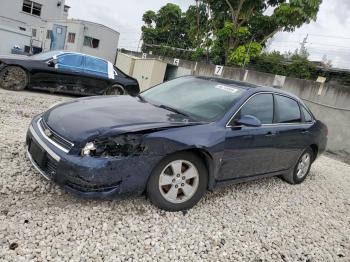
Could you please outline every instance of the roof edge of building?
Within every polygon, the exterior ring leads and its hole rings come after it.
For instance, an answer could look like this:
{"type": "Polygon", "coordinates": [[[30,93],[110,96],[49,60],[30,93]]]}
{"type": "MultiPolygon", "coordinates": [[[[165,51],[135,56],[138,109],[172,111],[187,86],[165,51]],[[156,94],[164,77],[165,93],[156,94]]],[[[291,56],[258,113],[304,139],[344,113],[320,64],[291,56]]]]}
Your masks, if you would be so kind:
{"type": "Polygon", "coordinates": [[[70,23],[85,23],[90,24],[97,25],[101,27],[103,27],[120,35],[120,32],[119,32],[112,28],[99,23],[94,22],[80,19],[62,19],[56,20],[58,19],[54,19],[52,20],[48,20],[48,22],[53,22],[70,23]]]}

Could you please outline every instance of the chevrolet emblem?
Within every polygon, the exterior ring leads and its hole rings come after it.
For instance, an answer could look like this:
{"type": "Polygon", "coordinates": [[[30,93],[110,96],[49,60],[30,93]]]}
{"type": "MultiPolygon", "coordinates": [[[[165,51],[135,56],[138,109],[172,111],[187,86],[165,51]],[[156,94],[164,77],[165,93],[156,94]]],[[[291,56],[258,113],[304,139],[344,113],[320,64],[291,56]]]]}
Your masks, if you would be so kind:
{"type": "Polygon", "coordinates": [[[51,137],[52,136],[52,132],[48,129],[45,129],[44,132],[47,137],[51,137]]]}

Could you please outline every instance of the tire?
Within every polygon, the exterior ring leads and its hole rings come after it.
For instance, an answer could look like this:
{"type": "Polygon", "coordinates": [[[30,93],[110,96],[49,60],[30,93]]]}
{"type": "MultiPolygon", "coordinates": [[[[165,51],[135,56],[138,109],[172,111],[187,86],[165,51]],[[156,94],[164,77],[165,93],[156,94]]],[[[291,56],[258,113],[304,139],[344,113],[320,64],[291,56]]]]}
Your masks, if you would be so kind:
{"type": "Polygon", "coordinates": [[[202,160],[194,154],[187,152],[180,152],[167,157],[161,161],[153,171],[147,185],[147,196],[154,205],[163,210],[172,212],[188,210],[198,203],[207,190],[208,180],[208,172],[202,160]]]}
{"type": "Polygon", "coordinates": [[[105,95],[109,96],[110,95],[124,95],[125,93],[125,91],[123,87],[119,85],[114,85],[110,87],[105,91],[105,95]]]}
{"type": "Polygon", "coordinates": [[[21,91],[25,89],[27,87],[28,83],[28,75],[26,71],[20,67],[14,66],[6,66],[0,73],[0,87],[7,90],[17,91],[21,91]]]}
{"type": "Polygon", "coordinates": [[[283,179],[290,184],[300,184],[305,180],[309,173],[314,159],[314,155],[313,151],[309,146],[302,154],[298,160],[292,172],[288,174],[283,175],[282,178],[283,179]]]}

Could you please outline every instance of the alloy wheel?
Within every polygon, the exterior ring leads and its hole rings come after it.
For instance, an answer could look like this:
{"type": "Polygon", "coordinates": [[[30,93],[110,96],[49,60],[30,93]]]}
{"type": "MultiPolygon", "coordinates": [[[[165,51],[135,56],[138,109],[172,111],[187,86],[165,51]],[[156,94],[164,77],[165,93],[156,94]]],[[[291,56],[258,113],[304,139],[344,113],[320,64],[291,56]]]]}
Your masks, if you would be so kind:
{"type": "Polygon", "coordinates": [[[196,192],[198,188],[199,182],[199,173],[196,167],[191,162],[184,160],[177,160],[168,164],[163,170],[160,175],[159,180],[159,189],[163,197],[168,201],[176,204],[183,203],[191,199],[196,192]]]}
{"type": "Polygon", "coordinates": [[[297,171],[297,176],[300,180],[301,179],[306,175],[307,175],[309,169],[311,164],[311,157],[309,153],[305,153],[300,159],[298,164],[297,171]]]}

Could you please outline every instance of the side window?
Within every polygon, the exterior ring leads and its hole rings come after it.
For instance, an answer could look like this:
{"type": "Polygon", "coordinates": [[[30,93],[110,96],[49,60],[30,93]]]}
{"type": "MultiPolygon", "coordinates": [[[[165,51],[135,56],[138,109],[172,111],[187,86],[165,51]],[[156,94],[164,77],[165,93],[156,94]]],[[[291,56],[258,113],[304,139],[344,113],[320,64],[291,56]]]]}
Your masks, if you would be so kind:
{"type": "Polygon", "coordinates": [[[313,118],[307,109],[303,106],[301,107],[304,115],[305,121],[306,122],[312,122],[313,120],[313,118]]]}
{"type": "Polygon", "coordinates": [[[85,70],[86,68],[89,72],[98,74],[99,75],[108,75],[108,64],[106,61],[92,57],[86,56],[85,63],[85,70]]]}
{"type": "Polygon", "coordinates": [[[290,98],[278,95],[275,96],[276,102],[276,110],[277,122],[280,123],[297,123],[301,122],[301,114],[300,110],[299,105],[296,101],[290,98]]]}
{"type": "Polygon", "coordinates": [[[59,56],[58,59],[58,64],[59,66],[63,66],[72,67],[81,68],[82,66],[83,57],[79,55],[75,55],[71,54],[73,55],[67,55],[59,56]]]}
{"type": "MultiPolygon", "coordinates": [[[[238,119],[239,118],[245,115],[249,115],[254,116],[260,120],[262,124],[272,124],[273,122],[273,115],[274,109],[273,95],[271,94],[260,94],[253,97],[245,104],[241,110],[238,115],[238,119]]],[[[237,116],[236,119],[237,121],[237,116]]]]}

